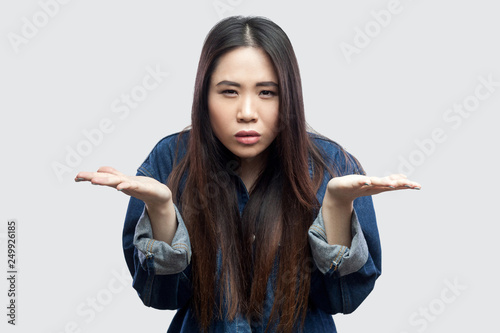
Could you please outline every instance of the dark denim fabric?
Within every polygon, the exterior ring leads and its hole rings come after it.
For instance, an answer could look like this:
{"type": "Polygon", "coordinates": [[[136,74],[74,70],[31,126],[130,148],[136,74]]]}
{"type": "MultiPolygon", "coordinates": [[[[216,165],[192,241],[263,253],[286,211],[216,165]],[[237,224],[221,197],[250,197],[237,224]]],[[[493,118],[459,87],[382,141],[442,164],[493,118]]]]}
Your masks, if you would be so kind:
{"type": "MultiPolygon", "coordinates": [[[[303,330],[305,332],[337,332],[331,315],[337,313],[350,313],[356,309],[372,290],[376,280],[381,273],[381,249],[376,220],[371,197],[362,197],[355,200],[351,225],[353,238],[350,248],[338,245],[329,245],[326,241],[326,237],[321,210],[309,229],[308,235],[313,257],[313,267],[309,306],[303,330]]],[[[182,217],[181,209],[175,207],[178,223],[178,227],[171,245],[152,239],[151,225],[142,201],[132,198],[129,203],[123,231],[123,245],[126,261],[133,278],[133,285],[144,304],[159,309],[178,310],[167,332],[198,332],[199,328],[190,304],[191,290],[190,276],[191,268],[191,247],[188,233],[182,217]]],[[[166,137],[157,144],[138,170],[137,174],[152,177],[164,183],[172,169],[175,160],[176,144],[180,135],[176,133],[166,137]]],[[[239,317],[232,321],[226,320],[216,320],[210,328],[210,332],[264,332],[274,299],[273,280],[277,272],[273,272],[270,277],[264,308],[264,323],[249,323],[244,317],[239,317]]],[[[310,133],[315,143],[325,152],[325,160],[335,166],[336,170],[349,170],[350,161],[348,155],[342,153],[340,147],[335,143],[310,133]]],[[[236,190],[240,212],[244,209],[249,197],[242,180],[236,190]]],[[[322,203],[329,178],[326,174],[323,182],[317,193],[318,201],[322,203]]],[[[185,135],[180,142],[180,149],[177,161],[184,156],[189,135],[185,135]]]]}

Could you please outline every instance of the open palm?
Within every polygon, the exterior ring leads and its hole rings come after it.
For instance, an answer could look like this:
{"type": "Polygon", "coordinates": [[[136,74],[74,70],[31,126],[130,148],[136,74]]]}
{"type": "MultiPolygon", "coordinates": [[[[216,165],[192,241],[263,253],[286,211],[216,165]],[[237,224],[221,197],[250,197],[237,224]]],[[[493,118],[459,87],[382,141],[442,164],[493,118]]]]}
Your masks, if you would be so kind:
{"type": "Polygon", "coordinates": [[[339,202],[351,202],[358,197],[365,196],[375,195],[383,192],[406,189],[415,189],[419,190],[422,187],[418,183],[407,179],[406,175],[398,174],[394,174],[386,177],[373,177],[362,175],[349,175],[333,178],[328,182],[327,190],[332,197],[339,202]]]}
{"type": "Polygon", "coordinates": [[[154,205],[159,205],[169,201],[172,197],[171,191],[166,185],[161,183],[153,178],[142,176],[128,176],[111,167],[106,166],[98,168],[97,172],[79,172],[74,180],[78,182],[84,181],[88,181],[95,185],[99,185],[111,187],[145,202],[154,205]]]}

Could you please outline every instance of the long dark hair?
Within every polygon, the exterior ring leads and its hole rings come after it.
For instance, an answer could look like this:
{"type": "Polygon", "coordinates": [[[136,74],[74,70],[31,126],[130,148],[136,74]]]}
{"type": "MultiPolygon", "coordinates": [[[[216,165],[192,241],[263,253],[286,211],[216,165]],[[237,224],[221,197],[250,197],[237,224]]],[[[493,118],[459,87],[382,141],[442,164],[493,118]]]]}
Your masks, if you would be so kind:
{"type": "Polygon", "coordinates": [[[311,253],[307,237],[308,230],[319,209],[316,193],[323,179],[326,166],[322,155],[307,133],[299,69],[291,43],[282,29],[270,20],[260,17],[229,17],[216,24],[207,36],[201,54],[196,78],[188,147],[185,157],[177,164],[167,182],[174,194],[174,201],[181,209],[192,243],[192,303],[202,329],[206,330],[214,318],[222,318],[224,312],[230,321],[239,313],[246,315],[249,320],[261,320],[267,285],[270,275],[275,288],[274,301],[267,327],[277,327],[278,331],[289,332],[299,323],[303,323],[307,311],[311,277],[311,253]],[[236,174],[240,159],[223,146],[214,134],[210,125],[207,97],[211,77],[222,55],[238,47],[257,47],[265,51],[271,59],[279,81],[279,133],[269,148],[268,160],[251,190],[251,196],[240,217],[235,188],[242,185],[236,174]],[[276,277],[272,272],[274,265],[278,267],[276,277]],[[312,166],[312,179],[309,170],[309,159],[312,166]]]}

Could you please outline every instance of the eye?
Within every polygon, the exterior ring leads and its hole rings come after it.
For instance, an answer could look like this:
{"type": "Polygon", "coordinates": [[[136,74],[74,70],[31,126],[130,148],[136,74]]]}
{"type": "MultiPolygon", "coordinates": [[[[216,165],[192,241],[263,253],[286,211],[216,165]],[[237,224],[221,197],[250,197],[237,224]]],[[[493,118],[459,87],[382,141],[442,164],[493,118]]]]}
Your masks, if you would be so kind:
{"type": "Polygon", "coordinates": [[[234,90],[229,89],[221,91],[221,94],[228,96],[236,96],[237,94],[238,93],[234,90]]]}
{"type": "Polygon", "coordinates": [[[260,92],[260,95],[266,97],[271,97],[276,96],[276,93],[273,91],[268,90],[264,90],[260,92]]]}

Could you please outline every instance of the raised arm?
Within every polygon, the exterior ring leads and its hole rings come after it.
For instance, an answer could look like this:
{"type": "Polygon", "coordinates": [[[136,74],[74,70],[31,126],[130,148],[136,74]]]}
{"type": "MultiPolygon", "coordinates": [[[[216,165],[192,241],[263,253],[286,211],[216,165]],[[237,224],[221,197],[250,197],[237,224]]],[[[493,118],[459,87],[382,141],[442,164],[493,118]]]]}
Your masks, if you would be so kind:
{"type": "Polygon", "coordinates": [[[171,245],[177,226],[176,215],[173,204],[171,191],[166,185],[161,183],[154,178],[142,176],[128,176],[111,167],[106,166],[98,169],[97,172],[80,172],[75,178],[76,182],[88,181],[95,185],[107,186],[114,188],[123,193],[136,198],[144,202],[150,220],[153,233],[153,238],[171,245]]]}
{"type": "Polygon", "coordinates": [[[102,167],[96,172],[80,172],[75,179],[77,182],[88,181],[92,184],[113,187],[122,192],[131,196],[125,220],[123,235],[123,247],[126,261],[133,279],[133,285],[142,301],[145,305],[160,309],[177,309],[187,304],[191,293],[189,278],[191,251],[188,233],[179,211],[172,202],[172,196],[170,190],[161,181],[161,177],[154,171],[150,170],[143,164],[136,176],[126,176],[111,167],[102,167]]]}
{"type": "Polygon", "coordinates": [[[420,189],[421,187],[418,183],[408,180],[407,177],[401,174],[396,174],[384,178],[374,177],[370,177],[363,175],[349,175],[332,178],[328,183],[323,203],[322,211],[327,240],[330,245],[336,244],[348,247],[351,247],[351,241],[352,237],[351,230],[351,217],[353,210],[353,202],[358,197],[375,195],[383,192],[406,189],[420,189]]]}
{"type": "Polygon", "coordinates": [[[326,140],[318,140],[317,144],[323,148],[325,161],[333,167],[336,177],[330,178],[325,174],[322,187],[318,190],[318,200],[323,204],[308,233],[315,268],[312,273],[311,292],[311,300],[314,305],[328,313],[349,313],[355,310],[370,293],[381,273],[381,248],[372,196],[383,192],[406,189],[420,189],[420,185],[399,174],[381,178],[365,176],[363,171],[356,159],[336,143],[326,140]]]}

